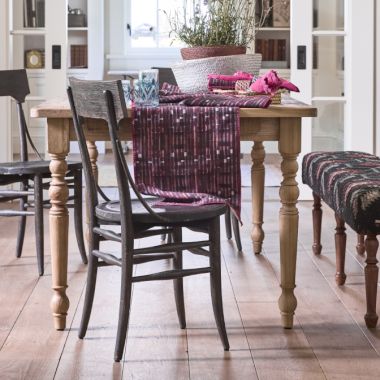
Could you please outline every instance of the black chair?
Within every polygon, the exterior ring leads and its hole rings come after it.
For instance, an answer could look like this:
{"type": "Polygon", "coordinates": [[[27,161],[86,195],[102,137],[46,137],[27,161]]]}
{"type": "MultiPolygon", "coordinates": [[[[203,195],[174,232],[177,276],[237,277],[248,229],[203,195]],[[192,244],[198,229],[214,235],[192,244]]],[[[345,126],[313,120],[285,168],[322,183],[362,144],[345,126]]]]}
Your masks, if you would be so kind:
{"type": "MultiPolygon", "coordinates": [[[[19,200],[19,210],[11,209],[0,209],[0,216],[13,217],[20,217],[16,249],[16,257],[21,257],[25,233],[26,217],[34,215],[35,219],[36,246],[39,276],[44,274],[44,245],[43,222],[43,207],[50,207],[49,200],[43,200],[43,189],[50,187],[48,182],[42,181],[51,177],[49,167],[50,161],[43,161],[32,140],[28,130],[22,105],[25,101],[26,96],[30,94],[26,70],[7,70],[0,72],[0,96],[10,96],[15,100],[17,109],[20,144],[20,162],[14,162],[0,163],[0,186],[5,186],[9,188],[0,190],[0,202],[19,200]],[[40,160],[34,161],[28,161],[28,142],[40,160]],[[20,190],[9,189],[10,185],[20,183],[20,190]],[[34,211],[29,211],[28,208],[34,208],[34,211]],[[29,199],[32,195],[33,200],[29,199]]],[[[83,262],[87,263],[83,234],[82,219],[82,162],[73,163],[68,162],[67,179],[69,186],[74,189],[74,195],[68,198],[74,201],[73,205],[75,217],[75,230],[79,249],[83,262]]]]}
{"type": "MultiPolygon", "coordinates": [[[[238,251],[242,251],[242,246],[241,242],[240,233],[239,222],[235,215],[231,213],[229,207],[225,214],[225,224],[227,239],[232,239],[231,223],[233,230],[236,244],[238,251]]],[[[171,68],[157,67],[152,67],[152,69],[157,69],[159,72],[159,82],[161,87],[164,82],[177,86],[177,82],[175,78],[174,74],[171,68]]]]}
{"type": "Polygon", "coordinates": [[[180,327],[185,329],[186,325],[183,291],[183,277],[204,273],[210,273],[212,302],[217,328],[225,350],[230,349],[225,327],[222,300],[220,250],[220,216],[226,212],[226,205],[209,205],[196,208],[176,206],[152,209],[148,200],[143,198],[135,186],[124,157],[118,134],[119,122],[126,117],[126,106],[120,81],[99,82],[95,81],[85,81],[71,78],[68,94],[83,163],[88,195],[88,205],[90,228],[88,277],[82,319],[79,331],[79,338],[83,338],[86,334],[93,302],[98,267],[112,265],[121,266],[121,287],[119,317],[114,360],[121,361],[126,339],[130,309],[132,284],[137,282],[159,280],[173,280],[175,298],[180,327]],[[106,201],[99,204],[96,183],[92,172],[83,129],[83,119],[85,118],[104,119],[108,124],[113,151],[119,191],[119,201],[106,201]],[[133,276],[133,265],[162,259],[172,259],[173,269],[146,275],[133,276]],[[182,262],[182,253],[184,249],[209,258],[209,266],[199,268],[183,269],[182,262]],[[164,232],[172,234],[173,242],[151,246],[139,249],[134,248],[134,240],[159,235],[164,232]],[[100,249],[100,243],[105,240],[115,241],[121,243],[121,259],[100,249]],[[208,234],[204,240],[186,242],[182,241],[182,227],[208,234]],[[122,233],[116,233],[105,225],[119,226],[122,233]],[[137,199],[131,200],[129,185],[135,191],[137,199]]]}

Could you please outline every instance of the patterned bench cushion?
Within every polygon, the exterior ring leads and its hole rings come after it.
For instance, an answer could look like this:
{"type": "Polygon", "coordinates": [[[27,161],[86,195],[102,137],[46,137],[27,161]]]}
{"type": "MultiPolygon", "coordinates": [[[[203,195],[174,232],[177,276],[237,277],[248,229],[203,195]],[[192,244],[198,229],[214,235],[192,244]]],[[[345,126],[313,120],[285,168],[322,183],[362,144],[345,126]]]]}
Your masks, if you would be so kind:
{"type": "Polygon", "coordinates": [[[310,186],[313,191],[339,215],[358,233],[364,234],[373,233],[380,233],[380,223],[376,224],[376,220],[380,221],[380,159],[373,155],[361,152],[348,151],[344,152],[314,152],[304,156],[302,166],[302,182],[310,186]]]}

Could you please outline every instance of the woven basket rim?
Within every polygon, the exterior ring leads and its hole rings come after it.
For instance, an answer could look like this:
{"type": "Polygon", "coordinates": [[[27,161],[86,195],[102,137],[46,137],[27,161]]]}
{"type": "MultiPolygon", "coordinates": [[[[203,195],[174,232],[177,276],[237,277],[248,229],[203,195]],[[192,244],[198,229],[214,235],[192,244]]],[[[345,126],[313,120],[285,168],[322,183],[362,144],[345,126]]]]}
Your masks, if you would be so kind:
{"type": "Polygon", "coordinates": [[[262,55],[258,53],[255,53],[251,54],[244,54],[230,55],[224,56],[210,57],[198,59],[189,60],[185,60],[180,62],[175,63],[170,67],[181,67],[190,65],[194,65],[197,63],[205,63],[212,62],[216,60],[237,60],[241,58],[242,59],[252,57],[252,56],[257,58],[262,55]]]}

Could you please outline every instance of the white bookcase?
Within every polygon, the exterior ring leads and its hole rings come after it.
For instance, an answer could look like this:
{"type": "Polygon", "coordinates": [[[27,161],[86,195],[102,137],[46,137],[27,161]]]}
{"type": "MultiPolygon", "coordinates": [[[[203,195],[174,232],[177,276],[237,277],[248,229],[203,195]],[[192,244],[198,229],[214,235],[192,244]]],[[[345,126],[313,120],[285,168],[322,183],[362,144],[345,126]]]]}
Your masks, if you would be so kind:
{"type": "MultiPolygon", "coordinates": [[[[255,51],[262,53],[263,57],[261,75],[270,69],[275,69],[281,77],[290,78],[290,54],[291,48],[290,44],[291,40],[290,36],[291,32],[290,21],[290,14],[291,0],[264,0],[263,3],[264,8],[269,8],[269,13],[264,24],[257,32],[255,42],[255,51]]],[[[261,6],[259,3],[257,18],[261,13],[261,6]]]]}
{"type": "MultiPolygon", "coordinates": [[[[103,0],[3,0],[1,4],[0,14],[4,11],[6,15],[1,21],[5,20],[8,33],[6,54],[8,63],[0,68],[17,69],[26,68],[29,80],[30,94],[27,98],[24,110],[32,138],[40,152],[45,152],[46,145],[45,126],[44,120],[29,118],[30,108],[47,99],[64,97],[67,85],[67,77],[72,76],[90,79],[102,79],[104,70],[104,8],[103,0]],[[80,9],[85,16],[86,22],[83,26],[68,27],[68,7],[75,9],[80,9]],[[86,47],[87,59],[77,68],[71,58],[72,45],[86,47]],[[36,51],[44,57],[43,67],[32,68],[26,61],[26,53],[36,51]],[[41,3],[38,9],[39,13],[29,27],[32,16],[27,17],[24,11],[27,5],[41,3]],[[61,47],[60,68],[53,68],[52,49],[56,45],[61,47]],[[45,13],[41,20],[41,12],[45,13]]],[[[18,135],[17,120],[14,110],[14,102],[9,102],[7,106],[11,122],[9,133],[11,137],[9,142],[12,148],[7,152],[7,159],[11,159],[13,154],[18,154],[18,135]]],[[[39,54],[35,59],[38,63],[39,54]]]]}

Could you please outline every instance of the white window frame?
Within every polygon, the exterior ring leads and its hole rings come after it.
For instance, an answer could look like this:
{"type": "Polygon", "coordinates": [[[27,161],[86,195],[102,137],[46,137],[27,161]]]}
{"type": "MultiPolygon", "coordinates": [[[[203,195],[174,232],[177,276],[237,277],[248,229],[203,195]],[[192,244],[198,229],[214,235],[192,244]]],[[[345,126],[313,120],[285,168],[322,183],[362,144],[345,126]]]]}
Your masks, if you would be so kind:
{"type": "MultiPolygon", "coordinates": [[[[132,26],[131,11],[131,0],[126,0],[124,8],[124,23],[125,43],[124,52],[129,57],[139,58],[143,60],[152,58],[153,55],[159,54],[161,58],[166,58],[170,59],[179,57],[180,47],[143,47],[145,48],[132,47],[131,42],[132,38],[127,28],[128,24],[132,26]]],[[[153,0],[157,6],[158,0],[153,0]]],[[[156,19],[158,24],[158,11],[157,13],[156,19]]]]}

